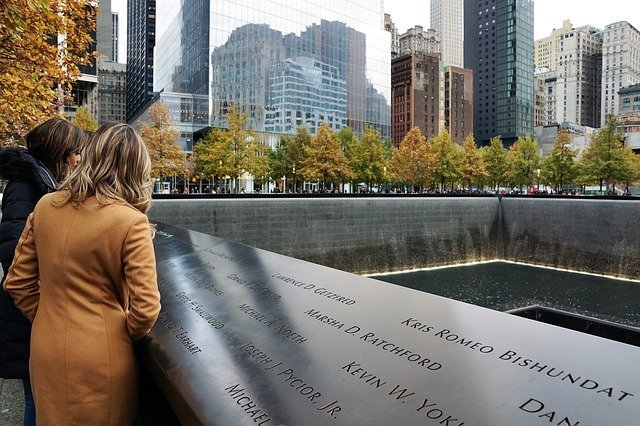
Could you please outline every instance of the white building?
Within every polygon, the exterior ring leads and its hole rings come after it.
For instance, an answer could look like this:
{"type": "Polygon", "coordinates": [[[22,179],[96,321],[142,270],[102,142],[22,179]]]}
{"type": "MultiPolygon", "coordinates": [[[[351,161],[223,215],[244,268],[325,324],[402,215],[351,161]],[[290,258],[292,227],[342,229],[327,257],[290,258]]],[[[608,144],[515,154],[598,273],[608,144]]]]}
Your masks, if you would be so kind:
{"type": "Polygon", "coordinates": [[[566,32],[560,36],[557,46],[556,118],[556,123],[570,122],[581,126],[600,127],[600,94],[602,54],[602,31],[590,26],[585,26],[566,32]]]}
{"type": "Polygon", "coordinates": [[[430,12],[431,28],[435,30],[440,40],[441,46],[441,57],[445,66],[451,65],[459,67],[463,67],[464,58],[463,43],[463,4],[462,0],[431,0],[430,12]]]}
{"type": "Polygon", "coordinates": [[[561,28],[554,29],[549,36],[534,41],[535,65],[536,69],[545,68],[549,69],[551,71],[555,71],[557,67],[557,59],[558,43],[561,36],[565,33],[574,30],[570,20],[564,20],[561,28]]]}
{"type": "Polygon", "coordinates": [[[406,33],[399,36],[399,54],[418,53],[439,53],[441,50],[441,43],[434,29],[430,29],[425,31],[422,26],[417,25],[413,28],[410,28],[406,33]]]}
{"type": "Polygon", "coordinates": [[[640,83],[640,32],[628,22],[620,21],[606,26],[603,35],[603,45],[601,110],[601,124],[605,123],[606,116],[610,114],[618,115],[619,110],[618,91],[623,88],[640,83]]]}

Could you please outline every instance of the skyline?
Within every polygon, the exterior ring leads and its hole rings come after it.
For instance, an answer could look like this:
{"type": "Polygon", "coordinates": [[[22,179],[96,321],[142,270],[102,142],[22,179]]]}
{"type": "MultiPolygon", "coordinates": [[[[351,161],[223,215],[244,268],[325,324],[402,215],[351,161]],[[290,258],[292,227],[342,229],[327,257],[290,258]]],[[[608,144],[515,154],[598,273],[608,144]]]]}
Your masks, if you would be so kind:
{"type": "MultiPolygon", "coordinates": [[[[625,20],[640,31],[640,3],[631,3],[626,0],[609,0],[604,8],[602,1],[592,0],[581,1],[577,0],[565,0],[561,1],[547,0],[534,0],[534,39],[539,39],[550,35],[553,29],[562,27],[563,20],[569,19],[575,27],[589,24],[601,29],[606,25],[618,21],[625,20]]],[[[383,9],[385,13],[389,13],[398,30],[402,34],[416,25],[421,25],[426,29],[430,28],[429,0],[386,0],[383,9]],[[419,13],[420,5],[424,5],[424,13],[419,13]]],[[[112,12],[119,12],[119,62],[126,63],[126,6],[127,0],[112,0],[112,12]]]]}
{"type": "MultiPolygon", "coordinates": [[[[603,30],[606,25],[619,21],[627,21],[640,31],[640,3],[631,3],[626,0],[610,0],[605,3],[598,0],[565,0],[561,1],[553,0],[534,0],[534,40],[549,36],[554,28],[561,28],[564,20],[570,20],[574,28],[589,24],[603,30]]],[[[389,0],[384,2],[384,12],[389,13],[399,33],[404,34],[408,29],[413,28],[417,25],[422,25],[424,29],[430,28],[430,0],[389,0]],[[422,5],[424,5],[423,12],[420,12],[422,5]]]]}

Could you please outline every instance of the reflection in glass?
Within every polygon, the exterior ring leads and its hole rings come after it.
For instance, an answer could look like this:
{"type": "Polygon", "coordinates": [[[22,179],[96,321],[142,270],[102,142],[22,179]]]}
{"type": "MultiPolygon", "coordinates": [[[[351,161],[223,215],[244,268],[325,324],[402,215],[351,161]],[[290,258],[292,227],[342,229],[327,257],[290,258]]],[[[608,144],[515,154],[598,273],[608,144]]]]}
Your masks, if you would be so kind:
{"type": "Polygon", "coordinates": [[[278,0],[234,0],[183,2],[172,0],[163,3],[162,17],[158,21],[158,41],[156,49],[155,91],[177,96],[181,123],[191,120],[194,133],[205,126],[226,126],[226,114],[231,104],[247,115],[248,123],[254,130],[272,133],[294,133],[299,125],[306,125],[313,134],[321,122],[327,122],[336,131],[348,125],[361,134],[367,125],[379,129],[383,137],[390,137],[390,50],[389,35],[383,30],[382,0],[356,0],[333,2],[329,8],[324,0],[288,1],[286,7],[278,0]],[[207,107],[202,105],[202,95],[207,97],[207,107]],[[209,116],[202,120],[204,110],[209,116]]]}

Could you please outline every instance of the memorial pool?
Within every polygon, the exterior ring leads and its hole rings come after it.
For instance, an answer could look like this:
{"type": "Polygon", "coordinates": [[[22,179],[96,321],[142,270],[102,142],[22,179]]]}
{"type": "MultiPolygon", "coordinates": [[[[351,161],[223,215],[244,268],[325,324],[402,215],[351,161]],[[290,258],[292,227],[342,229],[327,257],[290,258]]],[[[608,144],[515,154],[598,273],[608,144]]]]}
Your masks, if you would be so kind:
{"type": "Polygon", "coordinates": [[[502,261],[489,262],[370,276],[373,278],[476,305],[502,311],[509,311],[530,306],[539,306],[633,327],[640,327],[640,282],[502,261]]]}

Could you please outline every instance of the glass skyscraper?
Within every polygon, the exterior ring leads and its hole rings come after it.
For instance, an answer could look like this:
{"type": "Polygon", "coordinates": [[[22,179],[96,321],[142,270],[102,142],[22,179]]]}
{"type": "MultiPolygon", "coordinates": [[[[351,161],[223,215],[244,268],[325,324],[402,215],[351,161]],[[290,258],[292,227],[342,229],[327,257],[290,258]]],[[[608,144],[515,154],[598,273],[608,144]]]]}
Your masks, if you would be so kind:
{"type": "Polygon", "coordinates": [[[474,70],[474,137],[479,144],[487,144],[493,136],[500,136],[505,144],[511,144],[520,136],[533,133],[533,125],[535,100],[534,91],[534,46],[533,39],[534,19],[533,0],[465,0],[464,24],[465,42],[464,53],[465,67],[474,70]]]}
{"type": "Polygon", "coordinates": [[[207,126],[225,127],[227,110],[233,105],[247,115],[249,125],[259,132],[292,133],[303,124],[313,133],[323,120],[336,130],[348,126],[361,134],[367,125],[379,129],[383,137],[390,137],[390,51],[389,34],[383,30],[382,0],[353,0],[334,2],[328,8],[325,0],[292,0],[285,3],[277,0],[208,0],[184,1],[170,0],[158,6],[157,29],[158,36],[155,53],[154,90],[174,105],[180,105],[181,111],[172,111],[172,117],[180,117],[183,138],[191,138],[207,126]],[[193,135],[185,134],[191,120],[193,135]]]}

